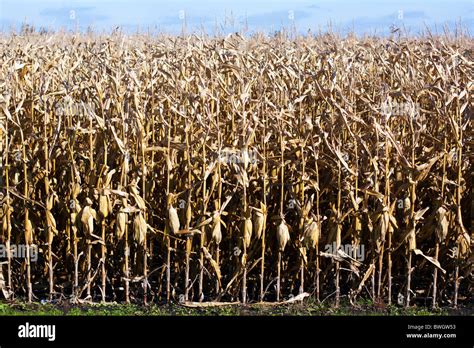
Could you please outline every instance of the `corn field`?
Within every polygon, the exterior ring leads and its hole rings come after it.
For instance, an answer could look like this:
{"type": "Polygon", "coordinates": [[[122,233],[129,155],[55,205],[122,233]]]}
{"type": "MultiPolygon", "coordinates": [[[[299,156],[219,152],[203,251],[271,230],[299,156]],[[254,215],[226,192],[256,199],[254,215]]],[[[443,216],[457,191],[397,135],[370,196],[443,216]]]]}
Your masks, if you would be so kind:
{"type": "Polygon", "coordinates": [[[190,35],[178,37],[141,35],[45,34],[0,36],[0,163],[1,241],[7,253],[0,260],[0,296],[9,299],[143,303],[174,302],[282,302],[301,294],[338,305],[363,299],[398,305],[457,306],[472,301],[473,140],[472,136],[474,55],[471,36],[426,36],[418,38],[341,38],[333,34],[292,37],[288,34],[216,37],[190,35]],[[12,257],[12,245],[27,245],[25,258],[12,257]],[[31,246],[38,246],[38,257],[32,260],[31,246]]]}

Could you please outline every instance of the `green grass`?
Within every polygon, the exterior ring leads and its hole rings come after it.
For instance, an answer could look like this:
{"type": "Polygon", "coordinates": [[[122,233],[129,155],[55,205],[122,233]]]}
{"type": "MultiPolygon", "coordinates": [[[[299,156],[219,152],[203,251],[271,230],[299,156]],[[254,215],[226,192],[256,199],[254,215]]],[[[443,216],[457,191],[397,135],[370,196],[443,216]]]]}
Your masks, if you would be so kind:
{"type": "Polygon", "coordinates": [[[393,316],[408,315],[424,316],[429,315],[446,315],[452,313],[447,309],[432,310],[422,307],[411,307],[407,309],[396,306],[376,306],[370,301],[361,301],[352,306],[344,302],[339,308],[335,308],[329,303],[318,304],[314,301],[308,300],[303,303],[277,306],[267,306],[256,304],[245,306],[238,305],[232,306],[204,308],[190,308],[177,304],[144,306],[132,304],[128,305],[122,304],[114,304],[74,305],[62,304],[58,305],[33,303],[29,304],[21,302],[10,303],[0,302],[0,315],[5,316],[27,315],[38,316],[50,315],[57,316],[65,315],[70,316],[218,316],[242,316],[253,315],[282,316],[286,315],[295,316],[301,315],[305,316],[360,315],[389,315],[393,316]]]}

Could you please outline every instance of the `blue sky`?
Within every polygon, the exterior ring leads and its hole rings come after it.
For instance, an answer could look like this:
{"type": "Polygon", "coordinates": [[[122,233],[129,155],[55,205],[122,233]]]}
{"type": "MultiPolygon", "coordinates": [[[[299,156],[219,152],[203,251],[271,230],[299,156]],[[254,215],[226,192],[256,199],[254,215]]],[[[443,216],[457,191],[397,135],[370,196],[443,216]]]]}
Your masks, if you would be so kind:
{"type": "Polygon", "coordinates": [[[416,34],[426,26],[441,31],[444,24],[452,28],[461,20],[472,36],[474,32],[473,16],[474,0],[317,0],[219,0],[174,0],[168,1],[154,0],[0,0],[0,31],[8,31],[12,28],[18,29],[24,21],[39,27],[75,29],[83,30],[90,26],[96,31],[109,31],[118,26],[129,32],[148,29],[170,33],[179,33],[185,19],[188,32],[204,29],[207,33],[215,33],[217,28],[222,32],[240,31],[245,29],[249,32],[257,31],[272,32],[283,27],[296,27],[299,32],[325,30],[330,22],[333,28],[343,33],[353,29],[359,34],[387,34],[391,25],[405,26],[411,34],[416,34]]]}

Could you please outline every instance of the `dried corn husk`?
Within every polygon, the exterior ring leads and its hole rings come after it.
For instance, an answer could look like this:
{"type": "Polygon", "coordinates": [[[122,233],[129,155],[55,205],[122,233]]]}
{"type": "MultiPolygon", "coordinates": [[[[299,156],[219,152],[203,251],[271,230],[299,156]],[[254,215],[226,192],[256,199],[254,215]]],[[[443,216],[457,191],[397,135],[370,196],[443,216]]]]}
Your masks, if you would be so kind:
{"type": "Polygon", "coordinates": [[[121,240],[123,237],[125,233],[127,221],[127,215],[125,212],[119,211],[117,215],[116,222],[116,235],[119,240],[121,240]]]}
{"type": "Polygon", "coordinates": [[[82,224],[84,231],[86,235],[90,235],[93,233],[94,229],[94,220],[96,220],[96,214],[95,210],[91,207],[89,206],[85,206],[82,211],[82,212],[80,220],[82,224]]]}
{"type": "Polygon", "coordinates": [[[375,229],[376,233],[376,241],[377,249],[379,250],[382,246],[385,241],[386,235],[389,230],[390,226],[390,219],[389,215],[388,210],[386,207],[380,215],[379,213],[377,229],[375,229]]]}
{"type": "Polygon", "coordinates": [[[277,236],[278,246],[280,251],[284,251],[285,248],[290,239],[289,229],[285,221],[283,219],[279,225],[278,224],[277,231],[277,236]]]}
{"type": "Polygon", "coordinates": [[[436,212],[436,220],[437,224],[435,229],[438,242],[441,243],[446,240],[447,235],[448,233],[449,221],[448,216],[449,216],[448,212],[445,208],[441,206],[436,212]]]}
{"type": "Polygon", "coordinates": [[[313,248],[313,249],[317,247],[319,243],[320,232],[321,230],[320,223],[311,219],[305,222],[304,227],[303,244],[308,248],[313,248]]]}
{"type": "Polygon", "coordinates": [[[409,232],[407,237],[408,239],[408,247],[409,251],[413,251],[413,250],[417,249],[416,244],[416,240],[415,227],[411,228],[409,232]]]}
{"type": "Polygon", "coordinates": [[[459,248],[459,255],[460,257],[464,257],[468,255],[470,251],[471,241],[469,234],[465,232],[464,232],[460,234],[458,238],[459,248]]]}
{"type": "Polygon", "coordinates": [[[261,238],[264,226],[265,226],[266,218],[266,209],[265,205],[261,202],[261,207],[258,211],[257,209],[254,211],[253,228],[255,235],[256,239],[258,240],[261,238]]]}
{"type": "Polygon", "coordinates": [[[53,209],[54,197],[53,195],[49,195],[47,199],[46,200],[46,209],[50,211],[53,209]]]}
{"type": "Polygon", "coordinates": [[[100,195],[99,200],[99,212],[102,218],[107,218],[108,215],[111,210],[111,205],[110,200],[108,195],[100,195]]]}
{"type": "Polygon", "coordinates": [[[12,207],[5,204],[3,210],[4,211],[2,219],[2,229],[3,235],[7,236],[11,234],[12,227],[11,224],[11,214],[13,211],[12,207]]]}
{"type": "Polygon", "coordinates": [[[191,222],[192,216],[192,208],[190,202],[188,205],[187,203],[186,210],[186,225],[189,226],[191,222]]]}
{"type": "Polygon", "coordinates": [[[251,239],[252,235],[252,222],[250,218],[246,218],[245,220],[244,218],[244,242],[247,248],[250,246],[251,239]]]}
{"type": "Polygon", "coordinates": [[[403,209],[405,213],[408,213],[410,211],[411,207],[411,201],[409,197],[405,197],[403,201],[403,209]]]}
{"type": "Polygon", "coordinates": [[[27,245],[31,245],[33,242],[33,227],[30,219],[29,218],[29,213],[27,209],[25,219],[25,240],[27,245]]]}
{"type": "Polygon", "coordinates": [[[180,223],[178,215],[177,210],[171,205],[168,210],[168,214],[169,224],[170,230],[172,234],[176,234],[179,231],[180,227],[180,223]]]}
{"type": "Polygon", "coordinates": [[[135,240],[139,245],[143,246],[145,242],[147,230],[147,224],[144,217],[142,212],[140,212],[135,216],[134,221],[134,234],[135,240]]]}
{"type": "Polygon", "coordinates": [[[211,239],[218,245],[219,245],[222,239],[221,224],[221,220],[220,216],[218,212],[216,212],[213,219],[212,230],[211,235],[211,239]]]}
{"type": "Polygon", "coordinates": [[[53,235],[57,235],[58,233],[56,226],[56,221],[51,211],[47,210],[46,211],[46,217],[47,225],[52,233],[48,236],[48,243],[52,243],[52,239],[53,235]]]}

